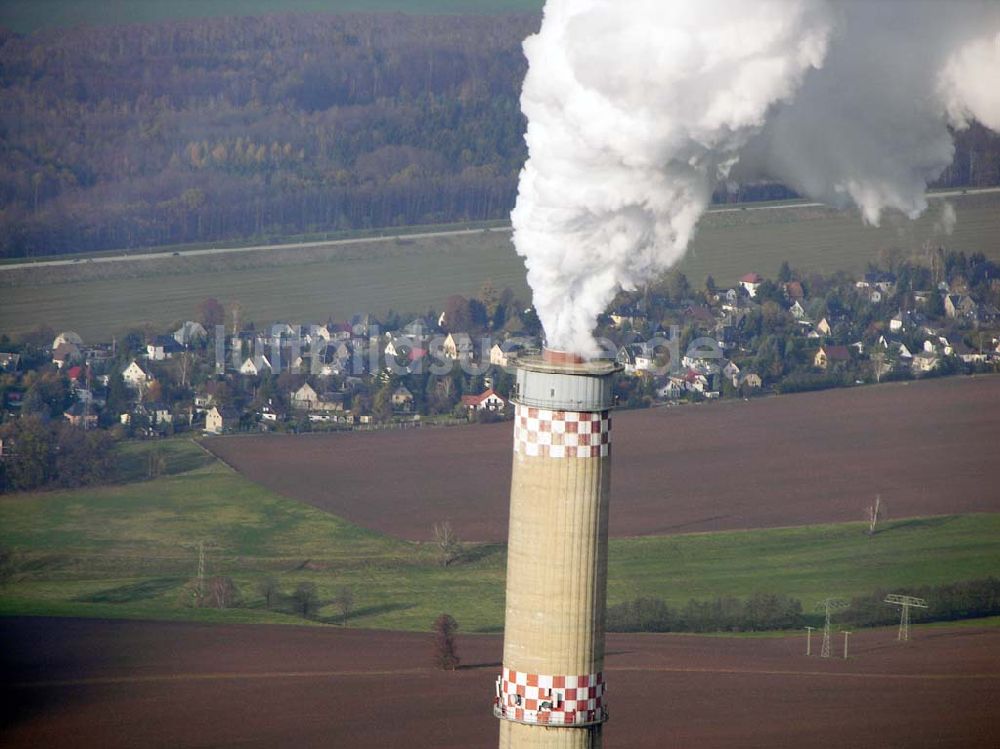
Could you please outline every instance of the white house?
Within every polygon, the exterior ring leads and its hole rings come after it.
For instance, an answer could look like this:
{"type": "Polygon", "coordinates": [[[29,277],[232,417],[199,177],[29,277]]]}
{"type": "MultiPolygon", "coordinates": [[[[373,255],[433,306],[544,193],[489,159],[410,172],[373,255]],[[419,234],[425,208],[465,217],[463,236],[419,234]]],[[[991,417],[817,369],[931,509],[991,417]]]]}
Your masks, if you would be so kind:
{"type": "Polygon", "coordinates": [[[932,371],[938,367],[939,359],[937,355],[926,351],[922,351],[913,357],[911,366],[914,372],[919,373],[924,373],[932,371]]]}
{"type": "Polygon", "coordinates": [[[506,408],[507,401],[491,389],[489,389],[478,395],[468,395],[462,396],[461,403],[470,410],[489,411],[493,411],[497,412],[502,411],[506,408]]]}
{"type": "Polygon", "coordinates": [[[474,352],[474,348],[472,340],[468,334],[463,332],[449,333],[442,345],[442,352],[445,357],[457,361],[471,358],[474,352]]]}
{"type": "Polygon", "coordinates": [[[146,345],[147,352],[147,358],[152,361],[162,361],[171,358],[176,353],[180,352],[182,349],[181,345],[171,336],[158,336],[146,345]]]}
{"type": "Polygon", "coordinates": [[[234,409],[227,407],[220,408],[214,405],[206,414],[206,421],[205,432],[216,434],[221,434],[236,428],[239,422],[239,414],[234,409]]]}
{"type": "Polygon", "coordinates": [[[658,388],[656,392],[657,397],[662,400],[674,400],[679,399],[684,393],[683,379],[670,377],[664,385],[658,388]]]}
{"type": "Polygon", "coordinates": [[[755,297],[759,287],[763,281],[763,278],[758,274],[753,272],[745,275],[739,279],[739,285],[746,290],[746,291],[751,298],[755,297]]]}
{"type": "Polygon", "coordinates": [[[140,389],[146,385],[153,379],[134,359],[125,369],[122,374],[122,378],[127,386],[132,389],[140,389]]]}
{"type": "Polygon", "coordinates": [[[311,410],[319,400],[319,395],[309,383],[305,383],[291,395],[291,405],[293,409],[307,410],[311,410]]]}
{"type": "Polygon", "coordinates": [[[271,364],[266,356],[261,356],[255,360],[255,357],[248,357],[243,363],[240,368],[240,373],[244,375],[257,376],[263,372],[272,370],[271,364]]]}
{"type": "Polygon", "coordinates": [[[796,320],[800,320],[804,318],[806,314],[806,312],[804,308],[797,299],[792,305],[789,310],[789,311],[796,320]]]}
{"type": "Polygon", "coordinates": [[[175,341],[182,346],[186,346],[194,344],[201,340],[205,340],[208,335],[206,330],[203,325],[195,321],[185,321],[178,330],[174,331],[172,335],[175,341]]]}

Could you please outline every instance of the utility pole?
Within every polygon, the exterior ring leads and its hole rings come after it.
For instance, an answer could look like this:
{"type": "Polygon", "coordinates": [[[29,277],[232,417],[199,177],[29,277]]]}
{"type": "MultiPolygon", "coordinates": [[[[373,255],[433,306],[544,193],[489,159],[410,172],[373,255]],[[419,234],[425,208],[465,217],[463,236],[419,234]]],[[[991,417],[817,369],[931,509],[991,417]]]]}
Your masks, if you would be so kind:
{"type": "Polygon", "coordinates": [[[850,631],[841,631],[844,636],[844,643],[843,658],[846,659],[848,658],[848,641],[849,635],[853,633],[850,631]]]}
{"type": "Polygon", "coordinates": [[[900,625],[897,639],[900,641],[909,641],[910,619],[910,608],[929,608],[926,600],[918,597],[895,594],[888,594],[884,602],[893,605],[901,606],[901,614],[900,625]]]}
{"type": "Polygon", "coordinates": [[[197,585],[197,595],[200,603],[204,596],[204,580],[205,566],[204,543],[203,541],[199,541],[198,548],[198,562],[197,585]]]}
{"type": "Polygon", "coordinates": [[[807,640],[806,655],[809,656],[811,655],[811,633],[816,628],[809,626],[804,627],[807,631],[807,640]]]}

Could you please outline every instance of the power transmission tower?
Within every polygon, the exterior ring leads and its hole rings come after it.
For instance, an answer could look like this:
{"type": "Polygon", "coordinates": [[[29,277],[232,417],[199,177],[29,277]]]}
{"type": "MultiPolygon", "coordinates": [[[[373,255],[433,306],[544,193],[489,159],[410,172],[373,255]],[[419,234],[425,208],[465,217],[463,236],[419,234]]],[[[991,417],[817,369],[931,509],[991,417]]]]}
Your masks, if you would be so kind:
{"type": "Polygon", "coordinates": [[[844,643],[843,658],[846,659],[848,658],[848,641],[849,635],[853,633],[850,631],[841,631],[844,636],[844,643]]]}
{"type": "Polygon", "coordinates": [[[910,619],[910,609],[914,607],[927,609],[928,605],[926,600],[918,597],[895,594],[888,594],[884,602],[901,607],[901,612],[900,625],[897,639],[900,641],[909,641],[910,619]]]}
{"type": "Polygon", "coordinates": [[[831,632],[831,619],[833,611],[844,608],[849,604],[842,599],[828,598],[818,604],[818,608],[825,610],[825,619],[821,652],[821,657],[826,658],[830,658],[831,632]]]}
{"type": "Polygon", "coordinates": [[[807,640],[806,655],[809,656],[811,655],[811,633],[816,628],[809,626],[804,627],[807,631],[807,640]]]}

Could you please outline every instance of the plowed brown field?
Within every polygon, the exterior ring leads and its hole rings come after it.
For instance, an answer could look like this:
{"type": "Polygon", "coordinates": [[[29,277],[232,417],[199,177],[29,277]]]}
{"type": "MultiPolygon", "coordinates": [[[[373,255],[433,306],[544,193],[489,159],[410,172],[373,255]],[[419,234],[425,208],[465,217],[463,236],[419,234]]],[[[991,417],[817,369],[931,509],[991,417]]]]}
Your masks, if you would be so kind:
{"type": "MultiPolygon", "coordinates": [[[[620,536],[765,527],[860,520],[863,507],[880,493],[892,517],[1000,510],[1000,487],[995,464],[1000,436],[1000,376],[980,376],[835,390],[754,400],[616,413],[614,417],[614,464],[611,533],[620,536]]],[[[428,540],[434,523],[449,519],[464,540],[503,541],[506,535],[511,449],[511,424],[505,424],[373,433],[237,436],[208,439],[206,445],[249,478],[290,497],[313,504],[362,525],[404,538],[428,540]]]]}
{"type": "MultiPolygon", "coordinates": [[[[429,635],[313,628],[24,618],[0,620],[0,635],[4,644],[3,745],[9,747],[316,747],[465,749],[496,746],[497,726],[489,708],[501,650],[499,636],[460,638],[461,671],[446,673],[428,668],[429,635]]],[[[655,635],[612,635],[608,639],[607,673],[611,718],[605,729],[605,746],[635,749],[739,747],[951,747],[966,749],[1000,746],[1000,634],[996,629],[917,629],[909,645],[896,643],[893,630],[862,631],[851,638],[851,659],[804,657],[803,638],[748,639],[655,635]]]]}

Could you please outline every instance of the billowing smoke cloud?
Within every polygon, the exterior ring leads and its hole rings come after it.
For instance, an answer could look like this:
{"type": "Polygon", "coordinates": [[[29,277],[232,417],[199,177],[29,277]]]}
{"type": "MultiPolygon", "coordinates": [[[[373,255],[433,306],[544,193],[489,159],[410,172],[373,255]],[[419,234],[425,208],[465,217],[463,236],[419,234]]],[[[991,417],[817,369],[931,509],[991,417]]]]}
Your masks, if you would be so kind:
{"type": "Polygon", "coordinates": [[[995,4],[957,2],[781,0],[548,0],[540,32],[524,42],[529,68],[522,95],[529,151],[512,217],[515,247],[525,258],[536,307],[551,347],[592,355],[594,322],[620,288],[632,289],[676,262],[683,254],[719,180],[778,179],[805,194],[838,206],[857,204],[865,220],[876,225],[887,207],[915,217],[925,209],[925,186],[952,162],[953,144],[947,125],[962,127],[972,118],[1000,129],[1000,8],[995,4]]]}

